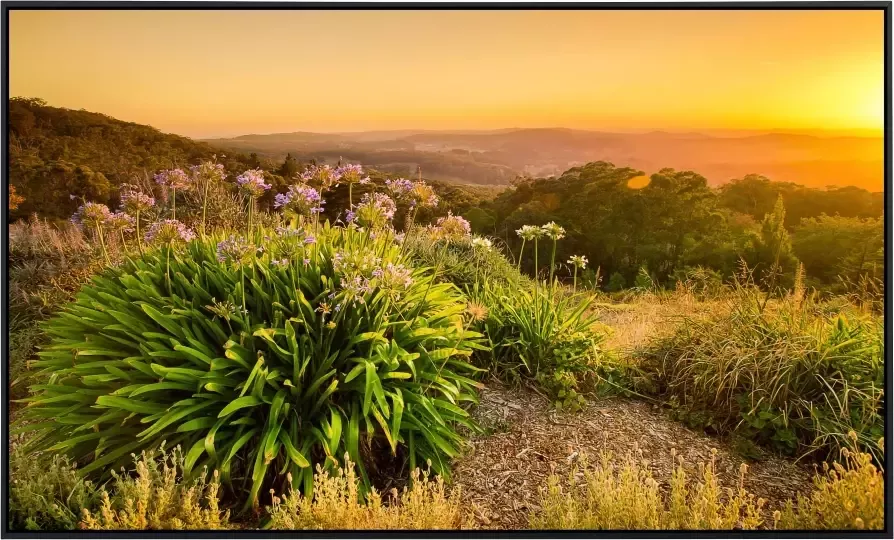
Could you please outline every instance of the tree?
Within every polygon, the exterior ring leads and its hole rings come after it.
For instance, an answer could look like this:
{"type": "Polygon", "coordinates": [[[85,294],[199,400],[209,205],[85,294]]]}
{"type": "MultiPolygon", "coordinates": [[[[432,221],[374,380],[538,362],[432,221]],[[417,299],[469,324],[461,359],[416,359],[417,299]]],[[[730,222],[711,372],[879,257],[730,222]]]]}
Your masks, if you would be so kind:
{"type": "Polygon", "coordinates": [[[283,163],[275,173],[287,180],[294,179],[300,171],[300,168],[297,160],[292,157],[291,153],[288,153],[283,163]]]}
{"type": "Polygon", "coordinates": [[[809,275],[827,284],[835,283],[839,276],[855,281],[865,275],[878,278],[882,277],[884,238],[884,229],[882,220],[878,218],[862,219],[823,215],[816,218],[804,219],[792,236],[793,251],[804,265],[809,275]]]}
{"type": "Polygon", "coordinates": [[[757,272],[759,282],[770,289],[780,286],[788,287],[793,283],[798,261],[793,252],[789,234],[785,227],[785,208],[782,197],[778,196],[772,212],[766,214],[762,220],[760,234],[755,238],[748,261],[752,269],[757,272]]]}
{"type": "Polygon", "coordinates": [[[24,202],[24,198],[17,194],[14,186],[10,184],[8,186],[8,211],[16,210],[21,203],[24,202]]]}

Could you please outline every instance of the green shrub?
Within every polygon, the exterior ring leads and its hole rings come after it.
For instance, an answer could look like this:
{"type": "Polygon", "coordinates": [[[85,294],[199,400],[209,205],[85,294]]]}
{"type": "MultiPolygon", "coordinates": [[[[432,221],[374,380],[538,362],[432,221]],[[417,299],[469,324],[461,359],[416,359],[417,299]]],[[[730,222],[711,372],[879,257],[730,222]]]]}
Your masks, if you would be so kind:
{"type": "Polygon", "coordinates": [[[417,231],[410,234],[406,240],[405,248],[410,257],[416,264],[437,269],[439,278],[452,282],[463,290],[476,284],[488,281],[504,284],[530,285],[530,280],[522,275],[502,254],[496,247],[486,245],[482,237],[466,237],[448,241],[439,241],[429,234],[417,231]]]}
{"type": "Polygon", "coordinates": [[[590,326],[596,321],[587,312],[589,303],[584,296],[564,295],[553,295],[550,290],[542,287],[532,289],[486,283],[471,292],[472,297],[487,308],[489,316],[483,321],[484,333],[491,342],[490,350],[480,353],[488,370],[497,373],[518,374],[522,371],[533,378],[542,371],[567,366],[586,365],[588,360],[597,353],[598,337],[589,334],[590,326]]]}
{"type": "Polygon", "coordinates": [[[630,456],[619,468],[612,465],[610,455],[603,454],[600,463],[590,469],[585,461],[573,468],[568,479],[569,486],[563,489],[557,476],[550,477],[540,510],[530,516],[531,527],[537,529],[604,529],[615,530],[640,529],[756,529],[761,523],[760,513],[764,502],[745,491],[743,486],[745,467],[740,468],[740,481],[736,490],[722,490],[715,472],[714,461],[701,465],[701,481],[693,485],[684,470],[682,460],[671,475],[669,495],[663,494],[648,468],[630,456]]]}
{"type": "Polygon", "coordinates": [[[76,528],[81,516],[81,509],[94,506],[99,498],[95,487],[91,482],[80,477],[71,461],[65,456],[35,454],[26,450],[21,444],[15,443],[11,445],[9,464],[9,504],[8,525],[10,530],[71,530],[76,528]]]}
{"type": "Polygon", "coordinates": [[[640,267],[637,273],[634,283],[634,287],[638,289],[645,290],[649,290],[653,289],[655,285],[654,281],[648,271],[647,267],[640,267]]]}
{"type": "Polygon", "coordinates": [[[610,277],[606,287],[606,292],[617,292],[623,290],[626,286],[626,282],[622,274],[615,272],[610,277]]]}
{"type": "Polygon", "coordinates": [[[411,473],[410,484],[399,493],[396,488],[391,490],[389,504],[384,504],[382,496],[373,489],[362,502],[353,463],[346,457],[345,464],[332,474],[318,467],[313,493],[308,495],[292,492],[281,497],[274,496],[272,506],[267,508],[270,516],[267,526],[272,529],[289,530],[311,529],[317,530],[420,529],[457,529],[462,527],[463,523],[458,490],[448,490],[439,476],[435,481],[415,468],[411,473]]]}
{"type": "Polygon", "coordinates": [[[111,496],[105,489],[101,490],[101,503],[95,511],[84,508],[81,529],[119,530],[123,529],[144,530],[229,529],[229,512],[222,512],[219,507],[219,490],[218,473],[214,472],[210,481],[206,479],[207,474],[199,474],[190,479],[181,479],[184,463],[184,458],[178,447],[168,454],[162,448],[158,457],[155,450],[143,451],[135,463],[134,476],[112,472],[114,479],[111,496]]]}
{"type": "Polygon", "coordinates": [[[515,286],[503,286],[487,282],[471,290],[470,294],[476,303],[485,307],[479,326],[489,342],[489,348],[474,355],[478,364],[497,376],[512,380],[524,378],[535,380],[546,390],[557,406],[575,409],[584,401],[580,393],[583,389],[594,389],[603,376],[617,367],[600,348],[604,336],[595,330],[596,318],[588,311],[592,301],[588,295],[568,294],[557,288],[539,287],[531,289],[515,286]]]}
{"type": "Polygon", "coordinates": [[[749,439],[788,452],[821,450],[827,452],[848,444],[846,434],[852,430],[857,433],[861,447],[877,454],[875,442],[882,435],[884,422],[881,414],[883,387],[883,331],[880,319],[855,312],[831,314],[818,311],[813,303],[794,295],[782,300],[767,302],[765,295],[751,288],[739,287],[726,309],[718,310],[706,317],[687,316],[676,332],[651,344],[643,355],[642,368],[651,374],[658,391],[678,406],[686,419],[723,432],[734,430],[749,439]]]}
{"type": "Polygon", "coordinates": [[[701,266],[694,267],[685,267],[674,272],[672,278],[676,283],[678,287],[682,287],[686,291],[703,299],[717,297],[723,289],[723,281],[720,273],[712,269],[701,266]]]}
{"type": "Polygon", "coordinates": [[[357,229],[330,228],[327,223],[313,238],[309,232],[291,229],[259,232],[253,243],[237,239],[195,240],[181,250],[164,245],[95,278],[64,311],[45,325],[52,340],[35,363],[48,380],[33,387],[23,431],[38,431],[30,449],[63,452],[84,463],[82,473],[97,474],[126,462],[130,453],[157,447],[163,441],[186,448],[184,471],[188,475],[204,466],[219,470],[224,484],[247,492],[246,505],[256,504],[261,488],[283,484],[287,472],[308,491],[313,481],[312,464],[338,465],[335,456],[347,454],[357,463],[366,486],[374,449],[389,448],[392,455],[405,451],[412,469],[419,459],[430,460],[435,471],[445,474],[463,439],[453,427],[458,423],[475,428],[461,404],[475,400],[474,367],[461,359],[470,355],[480,336],[463,323],[464,301],[452,284],[434,284],[429,273],[404,267],[396,242],[384,233],[374,240],[357,229]],[[263,254],[256,245],[265,234],[263,254]]]}

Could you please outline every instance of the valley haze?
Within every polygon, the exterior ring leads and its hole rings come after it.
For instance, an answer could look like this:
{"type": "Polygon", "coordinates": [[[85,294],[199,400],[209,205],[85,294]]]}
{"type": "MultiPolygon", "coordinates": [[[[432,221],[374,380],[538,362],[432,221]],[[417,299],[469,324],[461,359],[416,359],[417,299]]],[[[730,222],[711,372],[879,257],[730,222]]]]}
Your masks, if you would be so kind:
{"type": "Polygon", "coordinates": [[[861,130],[792,132],[731,131],[685,132],[655,131],[635,132],[582,130],[562,128],[508,128],[489,130],[385,130],[325,133],[301,131],[288,133],[248,134],[235,137],[198,139],[217,147],[279,159],[290,153],[296,158],[362,162],[398,174],[414,174],[420,166],[426,177],[448,181],[483,184],[507,184],[517,176],[549,177],[583,163],[602,160],[638,169],[649,175],[665,167],[699,172],[714,186],[750,174],[759,174],[775,180],[817,187],[854,185],[872,191],[881,191],[883,182],[883,139],[861,130]]]}

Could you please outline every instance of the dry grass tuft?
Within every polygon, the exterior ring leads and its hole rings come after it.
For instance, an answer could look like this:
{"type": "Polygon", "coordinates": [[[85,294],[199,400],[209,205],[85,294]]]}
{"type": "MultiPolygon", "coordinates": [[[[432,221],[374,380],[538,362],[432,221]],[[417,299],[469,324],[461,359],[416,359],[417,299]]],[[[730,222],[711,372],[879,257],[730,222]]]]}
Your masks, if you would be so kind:
{"type": "Polygon", "coordinates": [[[206,481],[204,474],[193,480],[178,479],[178,472],[182,470],[183,457],[178,447],[169,456],[163,452],[160,460],[155,459],[155,452],[143,452],[136,464],[136,477],[115,474],[113,495],[102,489],[100,508],[93,513],[84,508],[81,529],[95,529],[118,530],[123,529],[144,530],[148,529],[155,530],[175,529],[180,530],[229,529],[229,512],[221,512],[219,506],[219,484],[216,470],[210,482],[206,481]]]}
{"type": "Polygon", "coordinates": [[[531,517],[531,527],[539,529],[591,529],[614,530],[665,529],[755,529],[761,525],[761,511],[764,501],[747,492],[743,486],[746,467],[741,466],[738,489],[722,489],[715,474],[714,461],[700,465],[700,480],[694,484],[687,478],[681,459],[670,480],[670,493],[665,497],[646,465],[629,456],[619,467],[611,464],[611,454],[603,453],[599,464],[590,470],[585,460],[569,474],[569,488],[563,489],[557,476],[550,477],[542,505],[542,510],[531,517]]]}
{"type": "Polygon", "coordinates": [[[345,468],[339,468],[335,475],[331,475],[318,466],[312,497],[305,497],[295,491],[280,498],[274,495],[272,507],[267,508],[270,513],[270,529],[311,529],[315,530],[336,529],[456,529],[464,526],[459,502],[459,494],[455,491],[448,491],[440,477],[433,480],[416,468],[411,475],[410,487],[399,493],[394,489],[389,493],[387,505],[381,494],[373,490],[367,495],[365,502],[361,502],[358,479],[353,464],[346,458],[345,468]]]}
{"type": "MultiPolygon", "coordinates": [[[[857,529],[868,529],[881,530],[884,526],[884,475],[873,463],[871,455],[867,453],[853,452],[846,448],[841,451],[843,463],[824,464],[824,474],[815,476],[815,491],[808,497],[799,496],[796,506],[790,501],[784,510],[774,514],[776,529],[832,529],[836,530],[857,529]]],[[[883,442],[879,441],[879,447],[883,449],[883,442]]]]}

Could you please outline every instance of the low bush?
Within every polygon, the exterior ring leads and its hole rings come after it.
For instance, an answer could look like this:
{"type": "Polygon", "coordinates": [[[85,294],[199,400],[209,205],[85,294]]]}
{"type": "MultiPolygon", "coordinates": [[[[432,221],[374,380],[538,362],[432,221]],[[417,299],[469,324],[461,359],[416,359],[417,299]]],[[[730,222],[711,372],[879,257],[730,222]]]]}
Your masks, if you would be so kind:
{"type": "Polygon", "coordinates": [[[669,399],[684,419],[722,433],[732,431],[758,443],[767,444],[786,453],[820,451],[820,455],[848,445],[847,432],[856,431],[861,447],[879,456],[875,442],[883,433],[882,401],[883,393],[883,327],[878,318],[851,310],[830,314],[809,299],[796,294],[779,300],[770,299],[755,289],[740,286],[728,300],[728,307],[706,317],[686,317],[672,335],[661,337],[646,347],[641,366],[651,376],[655,391],[669,399]]]}
{"type": "Polygon", "coordinates": [[[452,282],[462,289],[472,287],[477,283],[489,282],[517,286],[530,286],[531,282],[518,271],[489,239],[468,236],[445,241],[423,231],[417,231],[410,234],[405,240],[405,248],[410,258],[418,265],[437,269],[439,278],[452,282]]]}
{"type": "Polygon", "coordinates": [[[527,379],[536,381],[560,408],[577,409],[583,402],[582,391],[596,389],[601,381],[623,388],[623,368],[612,357],[600,348],[604,336],[595,329],[597,323],[593,315],[589,313],[590,297],[583,294],[571,294],[559,288],[546,287],[524,288],[485,282],[469,291],[474,302],[484,307],[485,314],[478,326],[489,342],[489,348],[474,355],[478,364],[497,376],[512,381],[527,379]]]}
{"type": "Polygon", "coordinates": [[[405,454],[412,470],[420,460],[430,460],[435,471],[445,474],[463,439],[454,428],[456,423],[475,428],[462,404],[476,400],[473,366],[465,361],[480,337],[464,320],[465,301],[452,284],[434,284],[430,274],[404,266],[397,243],[384,232],[374,240],[358,229],[331,228],[327,225],[316,230],[294,229],[258,232],[253,239],[219,238],[192,241],[180,250],[165,244],[96,277],[45,329],[52,339],[34,364],[43,378],[33,389],[20,431],[36,431],[29,449],[66,453],[81,463],[83,474],[97,475],[126,463],[131,453],[158,447],[162,441],[185,447],[184,473],[188,476],[204,466],[219,470],[222,483],[238,493],[247,505],[255,504],[262,487],[283,487],[287,473],[309,493],[313,481],[312,464],[338,465],[336,457],[347,453],[357,465],[366,486],[378,459],[405,454]]]}
{"type": "Polygon", "coordinates": [[[463,524],[458,491],[447,489],[441,477],[433,480],[417,468],[412,471],[409,486],[399,492],[392,488],[386,505],[379,493],[372,489],[362,501],[353,462],[346,456],[345,465],[330,475],[326,470],[318,467],[312,495],[304,495],[293,491],[281,497],[273,496],[273,506],[266,508],[270,515],[267,528],[288,530],[305,529],[323,530],[350,529],[358,530],[371,529],[461,529],[463,524]]]}
{"type": "MultiPolygon", "coordinates": [[[[775,527],[779,529],[832,529],[836,530],[855,529],[869,529],[880,530],[884,528],[885,494],[884,473],[873,465],[872,457],[869,453],[854,452],[844,448],[841,452],[843,463],[824,464],[823,474],[814,477],[815,490],[808,497],[799,496],[795,505],[790,500],[783,511],[774,514],[775,527]]],[[[883,441],[879,441],[878,448],[883,449],[883,441]]],[[[850,435],[856,439],[856,434],[850,435]]]]}
{"type": "Polygon", "coordinates": [[[206,481],[207,474],[199,474],[190,479],[182,479],[184,458],[178,447],[168,454],[162,449],[158,453],[154,450],[144,451],[136,458],[134,475],[112,472],[114,477],[111,495],[106,489],[101,489],[100,502],[95,510],[84,508],[80,529],[119,530],[123,529],[142,530],[192,530],[229,529],[229,512],[222,512],[219,507],[219,496],[220,486],[216,471],[211,477],[210,481],[206,481]]]}
{"type": "Polygon", "coordinates": [[[671,476],[669,493],[664,495],[647,467],[631,455],[619,468],[611,464],[611,455],[603,454],[599,463],[593,468],[589,468],[585,459],[569,473],[568,486],[563,488],[557,475],[550,477],[542,503],[542,510],[531,516],[531,527],[537,529],[603,529],[614,530],[637,529],[754,529],[762,525],[761,512],[764,502],[746,491],[743,486],[745,466],[740,469],[740,481],[736,489],[722,489],[715,474],[714,461],[700,466],[700,480],[693,485],[684,470],[682,459],[671,476]]]}
{"type": "Polygon", "coordinates": [[[54,225],[38,219],[10,224],[9,231],[9,304],[11,315],[11,326],[26,325],[34,320],[48,318],[65,303],[71,300],[79,288],[104,267],[101,253],[90,244],[82,231],[69,223],[54,225]]]}
{"type": "Polygon", "coordinates": [[[66,456],[52,455],[37,455],[27,451],[20,443],[12,443],[9,456],[9,473],[8,526],[10,530],[40,530],[47,531],[75,529],[81,518],[82,508],[93,508],[100,498],[95,485],[79,475],[74,465],[66,456]]]}

